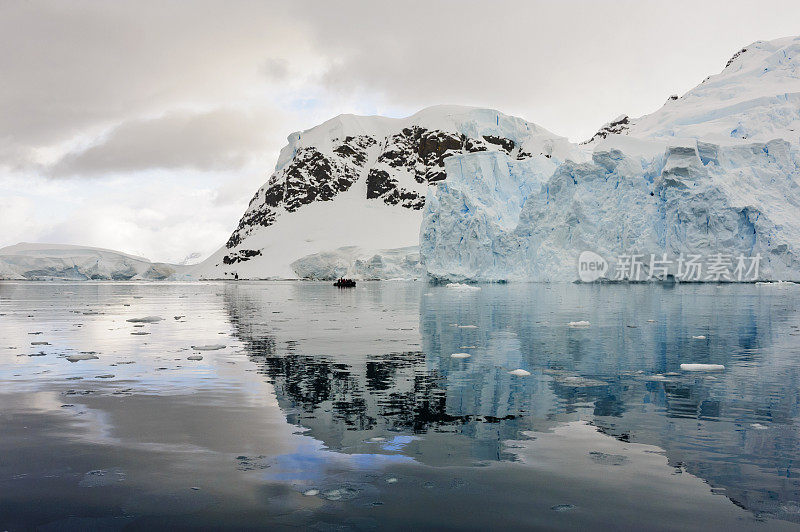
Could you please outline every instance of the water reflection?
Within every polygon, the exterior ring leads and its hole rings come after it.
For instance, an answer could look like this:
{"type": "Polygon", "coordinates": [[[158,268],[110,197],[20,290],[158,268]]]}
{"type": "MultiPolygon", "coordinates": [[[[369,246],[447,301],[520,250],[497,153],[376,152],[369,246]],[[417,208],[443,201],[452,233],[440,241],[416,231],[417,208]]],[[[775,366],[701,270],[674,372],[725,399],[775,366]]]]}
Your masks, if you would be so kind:
{"type": "Polygon", "coordinates": [[[377,285],[326,297],[327,286],[297,283],[285,295],[295,303],[276,314],[276,293],[243,285],[228,285],[224,300],[236,333],[261,372],[274,384],[278,401],[287,418],[331,449],[354,454],[403,454],[429,465],[471,464],[518,459],[508,441],[524,439],[571,421],[587,420],[602,432],[621,441],[655,445],[664,450],[673,468],[701,477],[735,503],[750,510],[800,522],[800,477],[793,465],[798,457],[800,406],[800,355],[797,287],[736,286],[620,287],[526,285],[484,286],[481,290],[465,291],[419,285],[377,285]],[[680,363],[723,363],[725,372],[702,374],[681,372],[680,363]],[[590,328],[571,328],[568,322],[589,320],[590,328]],[[417,350],[391,349],[413,344],[419,338],[422,344],[417,350]],[[518,377],[508,371],[525,369],[531,376],[518,377]],[[470,358],[455,359],[450,354],[468,352],[470,358]],[[309,327],[308,316],[318,321],[309,327]]]}

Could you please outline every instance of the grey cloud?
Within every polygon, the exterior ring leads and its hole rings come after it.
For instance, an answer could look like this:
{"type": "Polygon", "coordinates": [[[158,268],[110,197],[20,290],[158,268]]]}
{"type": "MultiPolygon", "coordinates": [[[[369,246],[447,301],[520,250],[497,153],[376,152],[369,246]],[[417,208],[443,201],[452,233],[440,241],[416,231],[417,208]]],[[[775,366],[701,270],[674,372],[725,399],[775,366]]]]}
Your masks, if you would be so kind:
{"type": "Polygon", "coordinates": [[[293,7],[312,27],[315,44],[331,58],[331,65],[321,81],[331,92],[381,94],[388,105],[404,105],[411,109],[444,102],[495,107],[539,123],[559,134],[586,136],[608,120],[624,112],[634,116],[656,110],[671,93],[683,93],[709,74],[719,72],[732,52],[753,40],[774,38],[795,32],[794,22],[800,15],[800,5],[795,1],[770,1],[768,5],[741,0],[699,2],[686,0],[661,1],[647,0],[604,2],[581,0],[566,2],[538,1],[510,1],[484,2],[440,0],[435,2],[411,0],[398,7],[383,9],[380,4],[343,1],[319,5],[308,11],[301,2],[293,7]]]}
{"type": "Polygon", "coordinates": [[[13,166],[26,163],[16,155],[27,150],[60,145],[123,121],[154,114],[179,106],[217,104],[242,98],[259,79],[258,66],[265,56],[279,57],[292,47],[298,35],[284,14],[283,4],[263,2],[230,2],[199,0],[190,3],[175,1],[104,2],[81,0],[55,2],[54,1],[0,2],[0,71],[0,157],[0,165],[13,166]]]}
{"type": "Polygon", "coordinates": [[[255,154],[266,149],[270,118],[264,114],[230,109],[218,109],[200,114],[184,111],[175,111],[153,119],[127,121],[114,128],[98,143],[84,150],[69,153],[50,168],[51,176],[95,176],[110,173],[159,169],[231,170],[242,166],[255,154]]]}

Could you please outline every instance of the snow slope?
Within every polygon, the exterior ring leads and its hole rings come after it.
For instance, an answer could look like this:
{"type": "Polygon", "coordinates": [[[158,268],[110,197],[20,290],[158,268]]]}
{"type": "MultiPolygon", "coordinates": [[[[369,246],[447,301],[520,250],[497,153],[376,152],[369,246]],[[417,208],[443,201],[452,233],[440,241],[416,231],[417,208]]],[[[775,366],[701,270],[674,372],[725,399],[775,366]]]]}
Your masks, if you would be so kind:
{"type": "MultiPolygon", "coordinates": [[[[513,160],[503,154],[464,154],[446,161],[448,180],[429,191],[421,232],[420,251],[429,274],[451,280],[487,280],[572,281],[578,278],[577,262],[581,252],[592,251],[608,261],[607,279],[620,272],[620,256],[640,254],[647,260],[652,254],[673,261],[660,275],[679,274],[677,261],[682,255],[727,256],[732,260],[729,270],[735,270],[737,257],[762,257],[758,279],[800,280],[800,146],[797,132],[800,125],[800,84],[798,80],[800,37],[752,44],[731,60],[721,74],[711,77],[683,97],[670,101],[656,113],[634,120],[622,116],[606,126],[583,147],[592,151],[590,160],[571,159],[554,167],[513,160]]],[[[716,280],[703,274],[698,280],[716,280]]]]}
{"type": "Polygon", "coordinates": [[[435,106],[401,119],[372,116],[341,115],[309,130],[290,135],[288,145],[282,150],[274,173],[255,195],[227,244],[191,272],[199,278],[296,278],[298,274],[292,264],[303,257],[352,246],[366,250],[382,250],[417,246],[427,188],[445,179],[445,161],[454,155],[465,153],[503,153],[511,159],[523,161],[535,157],[562,161],[577,149],[567,141],[532,123],[491,110],[457,106],[435,106]]]}
{"type": "Polygon", "coordinates": [[[605,125],[591,140],[598,140],[610,133],[623,134],[641,138],[691,137],[719,144],[729,144],[741,140],[765,142],[779,137],[796,144],[800,136],[800,37],[788,37],[771,41],[758,41],[736,52],[721,73],[710,76],[681,97],[673,96],[656,112],[633,120],[624,115],[605,125]]]}
{"type": "Polygon", "coordinates": [[[106,249],[57,244],[21,243],[0,249],[0,279],[55,280],[135,280],[143,279],[154,280],[176,279],[181,278],[184,267],[160,263],[153,263],[144,258],[106,249]]]}

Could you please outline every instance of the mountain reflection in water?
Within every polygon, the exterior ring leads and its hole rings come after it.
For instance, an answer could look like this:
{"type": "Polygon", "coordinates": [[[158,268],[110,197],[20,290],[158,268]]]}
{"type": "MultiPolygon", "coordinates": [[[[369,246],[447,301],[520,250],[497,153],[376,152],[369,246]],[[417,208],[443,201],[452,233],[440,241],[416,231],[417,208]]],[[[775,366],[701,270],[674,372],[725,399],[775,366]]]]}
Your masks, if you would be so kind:
{"type": "Polygon", "coordinates": [[[603,286],[483,285],[480,290],[466,291],[418,284],[370,285],[326,299],[320,285],[299,283],[291,287],[295,313],[274,320],[275,293],[242,285],[227,285],[224,304],[250,357],[274,385],[278,401],[290,422],[303,428],[331,449],[347,453],[402,454],[429,465],[457,465],[518,459],[508,441],[525,439],[571,421],[585,420],[616,440],[659,446],[675,469],[697,475],[742,508],[800,522],[800,478],[793,466],[798,457],[800,402],[800,330],[797,310],[800,287],[744,286],[603,286]],[[680,363],[722,363],[727,369],[717,373],[682,373],[680,363]],[[422,337],[418,351],[386,348],[417,335],[422,337]],[[402,310],[418,300],[418,321],[402,310]],[[571,328],[569,321],[589,320],[589,328],[571,328]],[[532,373],[522,378],[508,373],[517,368],[532,373]],[[450,358],[452,353],[469,352],[470,358],[450,358]],[[317,323],[304,323],[303,316],[317,316],[317,323]]]}

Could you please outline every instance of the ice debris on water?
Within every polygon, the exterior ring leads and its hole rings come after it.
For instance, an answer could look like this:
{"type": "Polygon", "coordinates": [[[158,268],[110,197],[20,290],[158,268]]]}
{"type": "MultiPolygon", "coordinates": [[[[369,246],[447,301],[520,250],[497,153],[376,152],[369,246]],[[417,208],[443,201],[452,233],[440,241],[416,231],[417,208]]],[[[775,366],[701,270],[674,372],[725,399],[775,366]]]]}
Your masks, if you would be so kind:
{"type": "Polygon", "coordinates": [[[398,481],[399,480],[395,477],[391,477],[386,479],[386,483],[392,484],[393,483],[397,483],[398,481]]]}
{"type": "Polygon", "coordinates": [[[466,353],[454,353],[450,355],[451,358],[458,359],[464,359],[469,358],[472,356],[470,354],[466,353]]]}
{"type": "Polygon", "coordinates": [[[689,363],[685,363],[680,365],[680,369],[684,371],[721,371],[725,369],[725,366],[721,364],[711,364],[689,363]]]}
{"type": "Polygon", "coordinates": [[[766,430],[768,427],[765,425],[758,423],[754,423],[750,425],[750,427],[756,430],[766,430]]]}
{"type": "Polygon", "coordinates": [[[125,320],[131,323],[153,323],[158,322],[163,320],[163,318],[156,316],[148,316],[140,318],[133,318],[125,320]]]}
{"type": "Polygon", "coordinates": [[[549,508],[552,510],[558,512],[564,512],[573,510],[577,507],[576,506],[571,504],[558,504],[560,505],[555,505],[549,508]]]}
{"type": "Polygon", "coordinates": [[[223,344],[208,344],[204,345],[191,345],[192,349],[199,351],[211,351],[224,349],[226,346],[223,344]]]}
{"type": "Polygon", "coordinates": [[[320,491],[317,489],[310,489],[304,492],[303,491],[303,495],[308,496],[315,496],[319,495],[320,491]]]}
{"type": "Polygon", "coordinates": [[[695,335],[697,336],[692,336],[693,339],[703,340],[707,338],[706,337],[705,335],[695,335]]]}
{"type": "Polygon", "coordinates": [[[471,290],[476,291],[481,289],[480,287],[462,283],[456,283],[447,283],[445,287],[450,289],[467,290],[471,290]]]}
{"type": "Polygon", "coordinates": [[[99,357],[94,354],[90,353],[81,353],[67,356],[66,359],[70,362],[76,362],[85,360],[89,360],[98,359],[99,357]]]}
{"type": "Polygon", "coordinates": [[[519,376],[527,376],[531,375],[531,373],[523,369],[517,369],[507,372],[512,375],[519,376]]]}
{"type": "Polygon", "coordinates": [[[568,323],[569,328],[587,328],[591,326],[590,322],[588,321],[573,321],[568,323]]]}

